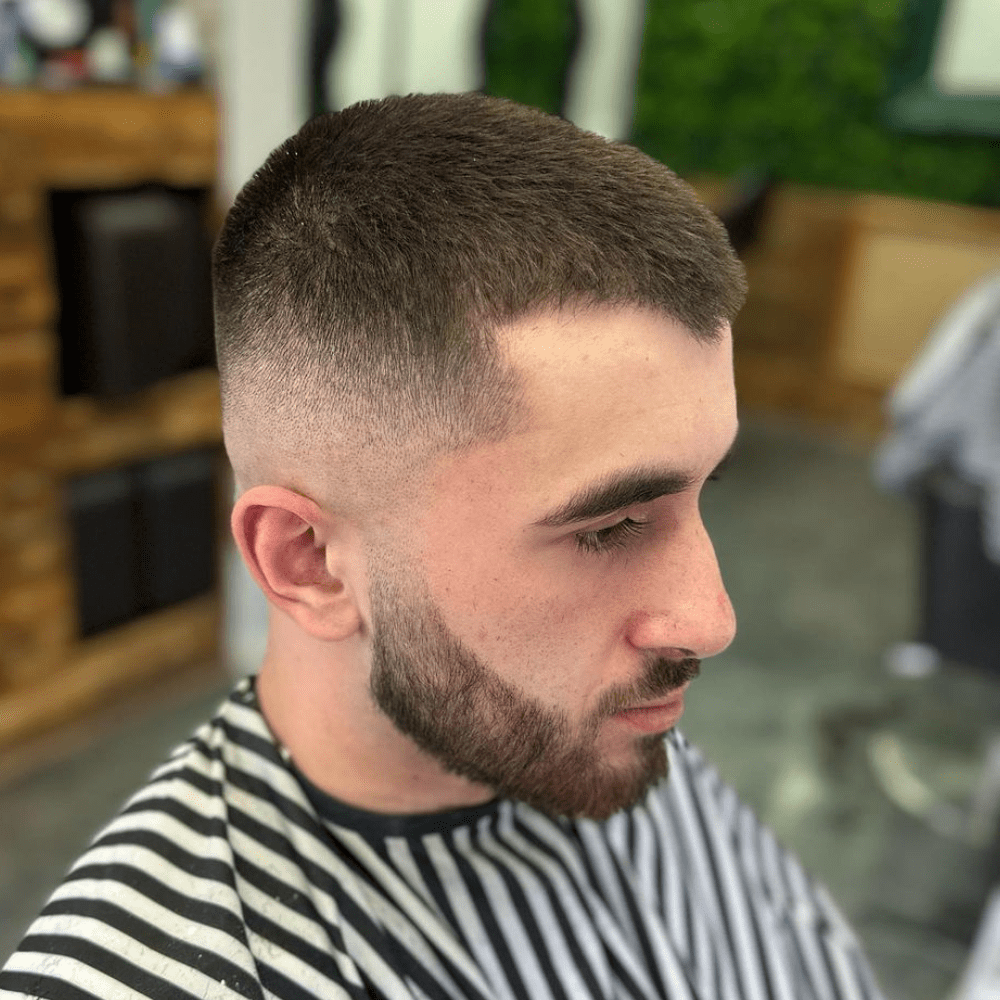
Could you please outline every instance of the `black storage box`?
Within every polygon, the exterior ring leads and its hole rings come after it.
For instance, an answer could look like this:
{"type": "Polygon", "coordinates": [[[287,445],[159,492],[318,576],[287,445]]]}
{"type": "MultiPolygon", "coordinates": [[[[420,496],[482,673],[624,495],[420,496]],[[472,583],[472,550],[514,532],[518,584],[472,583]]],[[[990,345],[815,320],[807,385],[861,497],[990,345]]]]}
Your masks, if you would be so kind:
{"type": "Polygon", "coordinates": [[[65,395],[83,393],[108,398],[134,393],[158,381],[214,362],[210,267],[210,243],[204,219],[205,192],[152,187],[112,192],[53,192],[50,203],[60,313],[61,383],[65,395]]]}
{"type": "Polygon", "coordinates": [[[67,484],[68,518],[72,543],[74,575],[81,635],[86,636],[128,621],[142,612],[143,604],[137,574],[140,540],[133,477],[127,469],[113,469],[73,479],[67,484]]]}
{"type": "Polygon", "coordinates": [[[984,550],[982,532],[981,491],[948,470],[940,470],[927,479],[922,497],[923,557],[921,638],[945,658],[1000,673],[1000,566],[989,559],[984,550]]]}
{"type": "Polygon", "coordinates": [[[142,615],[212,590],[217,579],[217,450],[200,449],[118,469],[103,471],[70,480],[67,490],[80,630],[85,637],[142,615]]]}

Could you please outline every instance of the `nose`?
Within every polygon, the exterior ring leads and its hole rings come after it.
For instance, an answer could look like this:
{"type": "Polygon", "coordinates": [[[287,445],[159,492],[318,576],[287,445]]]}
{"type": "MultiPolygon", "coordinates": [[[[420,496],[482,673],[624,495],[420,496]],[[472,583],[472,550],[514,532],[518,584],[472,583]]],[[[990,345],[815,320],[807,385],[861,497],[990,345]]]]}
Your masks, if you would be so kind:
{"type": "Polygon", "coordinates": [[[672,538],[655,556],[637,582],[640,606],[630,620],[628,639],[637,648],[673,656],[681,653],[703,659],[719,654],[731,644],[736,632],[735,614],[721,576],[713,544],[699,516],[685,531],[672,538]]]}

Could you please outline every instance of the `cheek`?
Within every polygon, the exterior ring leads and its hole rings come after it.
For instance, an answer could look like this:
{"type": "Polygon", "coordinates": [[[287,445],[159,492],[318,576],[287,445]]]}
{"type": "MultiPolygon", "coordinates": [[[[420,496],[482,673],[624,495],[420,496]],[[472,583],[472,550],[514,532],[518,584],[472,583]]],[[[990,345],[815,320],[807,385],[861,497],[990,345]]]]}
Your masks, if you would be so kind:
{"type": "Polygon", "coordinates": [[[552,546],[541,552],[527,553],[499,547],[491,550],[485,542],[477,552],[458,554],[462,558],[439,562],[435,572],[428,573],[427,582],[448,626],[502,674],[514,673],[518,664],[548,663],[554,669],[565,662],[583,663],[590,659],[604,660],[626,630],[625,588],[610,588],[605,578],[579,559],[570,542],[552,546]]]}

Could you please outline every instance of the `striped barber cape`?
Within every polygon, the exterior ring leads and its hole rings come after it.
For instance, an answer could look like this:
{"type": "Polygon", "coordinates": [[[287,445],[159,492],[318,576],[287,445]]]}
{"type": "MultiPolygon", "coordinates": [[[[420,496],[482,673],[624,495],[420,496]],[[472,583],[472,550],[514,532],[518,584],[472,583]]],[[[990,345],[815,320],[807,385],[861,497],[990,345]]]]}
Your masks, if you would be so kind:
{"type": "Polygon", "coordinates": [[[173,753],[75,864],[0,974],[0,996],[84,1000],[227,998],[440,1000],[837,1000],[880,996],[859,946],[834,906],[681,735],[668,735],[671,775],[638,805],[603,822],[554,820],[511,800],[436,815],[388,817],[350,808],[311,787],[276,743],[260,712],[251,679],[240,683],[213,719],[173,753]]]}

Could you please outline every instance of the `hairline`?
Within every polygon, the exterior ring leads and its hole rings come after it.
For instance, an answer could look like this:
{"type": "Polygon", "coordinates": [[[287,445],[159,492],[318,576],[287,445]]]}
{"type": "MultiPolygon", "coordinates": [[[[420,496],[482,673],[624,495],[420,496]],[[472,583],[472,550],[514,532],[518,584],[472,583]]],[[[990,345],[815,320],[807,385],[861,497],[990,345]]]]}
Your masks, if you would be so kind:
{"type": "MultiPolygon", "coordinates": [[[[423,422],[428,433],[402,430],[399,419],[390,420],[382,407],[381,420],[369,421],[366,429],[382,440],[380,449],[370,440],[358,449],[379,453],[379,457],[363,464],[381,462],[387,448],[408,449],[410,458],[381,475],[368,475],[364,478],[404,480],[411,486],[431,472],[439,461],[485,445],[499,443],[525,427],[529,417],[527,372],[521,369],[504,342],[519,329],[539,321],[572,314],[638,309],[669,320],[694,341],[709,347],[723,342],[728,321],[724,317],[710,334],[694,331],[667,308],[633,300],[600,300],[591,295],[572,295],[557,303],[545,298],[514,315],[489,324],[468,324],[475,329],[473,351],[486,348],[491,365],[501,374],[504,399],[500,407],[487,416],[483,407],[474,408],[471,415],[484,417],[472,422],[465,419],[470,412],[451,413],[463,430],[448,429],[441,420],[423,422]]],[[[243,479],[236,473],[237,495],[254,485],[281,485],[307,495],[315,489],[313,469],[298,468],[293,460],[285,475],[275,473],[243,479]]],[[[300,409],[310,422],[322,423],[315,411],[334,409],[325,405],[320,382],[324,374],[319,364],[313,363],[307,380],[310,388],[304,401],[301,380],[293,393],[284,387],[290,410],[300,409]]],[[[225,437],[232,439],[233,405],[225,406],[223,425],[225,437]]],[[[237,410],[246,408],[247,389],[239,389],[237,410]]],[[[427,416],[413,407],[407,417],[427,416]]],[[[237,368],[235,380],[241,382],[246,378],[237,368]]],[[[256,365],[265,365],[270,358],[256,358],[256,365]]],[[[355,429],[360,418],[358,414],[349,424],[355,429]]],[[[379,488],[364,491],[368,500],[379,488]]],[[[366,401],[354,399],[351,404],[362,407],[366,401]]],[[[304,448],[300,433],[295,443],[304,448]]],[[[413,419],[401,421],[412,428],[413,419]]],[[[275,464],[281,464],[281,458],[274,458],[275,464]]]]}

